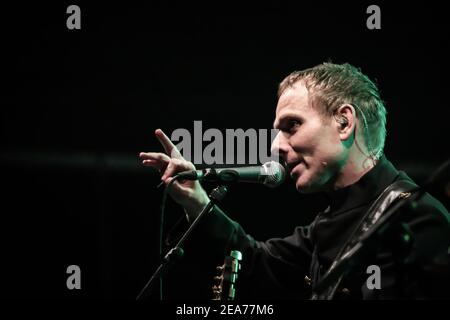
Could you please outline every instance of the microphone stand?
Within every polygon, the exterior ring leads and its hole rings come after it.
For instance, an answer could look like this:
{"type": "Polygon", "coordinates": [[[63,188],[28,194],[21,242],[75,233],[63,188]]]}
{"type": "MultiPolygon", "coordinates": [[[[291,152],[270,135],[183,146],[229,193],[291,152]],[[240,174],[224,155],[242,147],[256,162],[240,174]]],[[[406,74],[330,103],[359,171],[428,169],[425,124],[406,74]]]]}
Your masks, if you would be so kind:
{"type": "Polygon", "coordinates": [[[226,186],[221,185],[212,190],[209,196],[210,200],[186,231],[175,246],[167,252],[159,266],[141,291],[136,298],[136,300],[141,300],[146,298],[149,294],[150,290],[153,286],[156,280],[160,278],[169,268],[172,264],[183,257],[184,251],[182,246],[199,223],[203,216],[210,212],[211,208],[217,203],[223,200],[226,194],[227,190],[226,186]]]}

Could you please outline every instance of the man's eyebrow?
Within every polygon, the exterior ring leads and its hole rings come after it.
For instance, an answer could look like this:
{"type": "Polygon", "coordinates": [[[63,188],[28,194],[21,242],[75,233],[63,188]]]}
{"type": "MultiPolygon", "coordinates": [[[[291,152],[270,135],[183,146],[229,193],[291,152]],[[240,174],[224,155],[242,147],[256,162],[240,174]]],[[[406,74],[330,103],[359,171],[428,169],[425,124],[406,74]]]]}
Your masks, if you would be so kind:
{"type": "Polygon", "coordinates": [[[282,125],[283,122],[290,118],[293,119],[297,119],[303,121],[303,118],[296,113],[294,112],[285,112],[287,113],[283,113],[278,120],[275,120],[273,124],[274,129],[275,128],[278,126],[282,125]]]}

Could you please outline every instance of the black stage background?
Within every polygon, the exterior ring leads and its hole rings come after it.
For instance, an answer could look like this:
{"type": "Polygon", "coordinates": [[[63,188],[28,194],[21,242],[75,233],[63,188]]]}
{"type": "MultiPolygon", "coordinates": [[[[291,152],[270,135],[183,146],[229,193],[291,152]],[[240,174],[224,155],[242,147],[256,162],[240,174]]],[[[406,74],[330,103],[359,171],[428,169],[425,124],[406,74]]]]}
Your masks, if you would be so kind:
{"type": "MultiPolygon", "coordinates": [[[[66,25],[68,2],[50,4],[34,3],[3,7],[2,50],[5,54],[0,119],[2,201],[1,199],[2,292],[13,298],[134,298],[157,266],[157,220],[162,190],[154,188],[160,180],[152,170],[142,167],[137,156],[140,151],[162,150],[152,132],[159,127],[170,133],[177,128],[193,129],[193,120],[203,120],[203,128],[270,128],[274,118],[277,84],[291,71],[306,68],[328,60],[353,63],[378,82],[388,110],[388,134],[385,152],[389,159],[422,183],[438,165],[449,158],[448,127],[449,90],[448,63],[448,20],[442,4],[406,2],[388,5],[383,3],[330,4],[301,1],[295,4],[245,5],[237,3],[168,5],[158,4],[77,2],[81,9],[81,30],[67,30],[66,25]],[[66,268],[73,264],[81,266],[82,290],[68,290],[66,268]],[[366,7],[377,4],[381,7],[381,30],[368,30],[366,7]]],[[[321,205],[317,196],[298,195],[290,182],[273,191],[260,186],[236,185],[232,187],[222,207],[250,233],[260,239],[290,234],[295,225],[308,223],[321,205]]],[[[166,293],[167,298],[209,299],[214,267],[202,264],[201,256],[193,253],[201,244],[186,247],[187,257],[169,276],[166,293]],[[194,268],[187,266],[194,261],[194,268]]],[[[183,213],[175,204],[168,203],[168,226],[183,213]]],[[[438,189],[434,195],[442,199],[442,192],[438,189]]]]}

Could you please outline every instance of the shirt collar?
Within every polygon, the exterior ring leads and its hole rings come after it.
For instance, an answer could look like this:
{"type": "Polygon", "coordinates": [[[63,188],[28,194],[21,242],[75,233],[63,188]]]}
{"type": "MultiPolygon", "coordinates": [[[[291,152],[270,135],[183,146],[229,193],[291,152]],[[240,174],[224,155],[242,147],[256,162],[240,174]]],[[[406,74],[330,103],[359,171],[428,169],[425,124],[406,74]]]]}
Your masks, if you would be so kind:
{"type": "Polygon", "coordinates": [[[355,183],[347,187],[337,190],[326,195],[329,201],[330,208],[325,211],[329,211],[333,215],[339,214],[360,206],[366,205],[372,201],[389,185],[395,180],[399,173],[389,160],[387,160],[385,156],[382,156],[376,165],[369,171],[365,174],[355,183]]]}

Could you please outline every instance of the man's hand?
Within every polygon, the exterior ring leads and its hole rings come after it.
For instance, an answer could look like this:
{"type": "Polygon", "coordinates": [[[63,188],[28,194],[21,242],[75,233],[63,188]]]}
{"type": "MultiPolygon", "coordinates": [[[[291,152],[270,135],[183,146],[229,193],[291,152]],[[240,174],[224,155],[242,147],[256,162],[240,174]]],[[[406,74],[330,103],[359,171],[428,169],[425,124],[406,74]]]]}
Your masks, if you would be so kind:
{"type": "MultiPolygon", "coordinates": [[[[154,133],[164,148],[166,153],[145,152],[141,152],[139,156],[143,161],[143,165],[155,168],[162,174],[161,179],[166,186],[171,181],[173,176],[180,172],[191,170],[196,170],[194,164],[184,159],[177,148],[161,129],[157,129],[154,133]]],[[[181,180],[173,183],[170,193],[171,197],[186,210],[190,221],[193,221],[210,200],[202,187],[198,181],[181,180]]]]}

